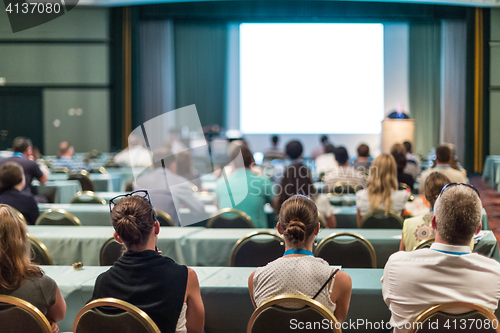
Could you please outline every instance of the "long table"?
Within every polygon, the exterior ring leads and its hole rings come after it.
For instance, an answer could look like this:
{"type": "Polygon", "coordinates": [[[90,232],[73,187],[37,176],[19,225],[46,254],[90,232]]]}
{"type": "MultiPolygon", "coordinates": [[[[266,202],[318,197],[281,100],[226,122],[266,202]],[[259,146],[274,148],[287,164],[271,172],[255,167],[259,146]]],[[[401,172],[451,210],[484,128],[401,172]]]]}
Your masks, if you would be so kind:
{"type": "MultiPolygon", "coordinates": [[[[122,176],[118,173],[104,174],[95,174],[91,173],[90,177],[94,184],[97,191],[106,191],[110,192],[117,191],[121,191],[122,180],[122,176]]],[[[68,176],[67,174],[49,174],[49,181],[52,180],[67,180],[68,176]]],[[[65,201],[60,203],[66,203],[65,201]]],[[[69,203],[69,201],[66,202],[69,203]]]]}
{"type": "MultiPolygon", "coordinates": [[[[179,263],[191,266],[229,266],[230,253],[235,243],[241,238],[254,231],[260,230],[275,231],[274,229],[209,229],[202,227],[162,227],[158,237],[158,248],[163,251],[164,255],[170,257],[179,263]]],[[[113,236],[114,229],[110,227],[83,227],[61,226],[28,226],[28,232],[46,245],[55,265],[67,265],[81,261],[86,265],[99,265],[99,252],[102,245],[108,239],[113,236]]],[[[322,229],[317,237],[319,241],[335,232],[355,232],[368,239],[375,248],[378,268],[383,268],[389,256],[393,253],[398,251],[401,238],[401,230],[360,229],[356,230],[348,229],[322,229]]],[[[484,236],[475,246],[474,251],[496,259],[500,261],[497,241],[492,232],[487,231],[484,236]]]]}
{"type": "Polygon", "coordinates": [[[60,180],[48,181],[44,184],[39,184],[41,183],[35,180],[32,184],[35,194],[44,196],[48,198],[55,203],[69,203],[70,201],[78,191],[81,191],[81,186],[79,181],[75,180],[60,180]]]}
{"type": "Polygon", "coordinates": [[[490,155],[486,157],[486,158],[482,175],[483,180],[488,180],[489,182],[489,186],[494,189],[495,185],[496,185],[500,183],[500,156],[496,155],[490,155]]]}

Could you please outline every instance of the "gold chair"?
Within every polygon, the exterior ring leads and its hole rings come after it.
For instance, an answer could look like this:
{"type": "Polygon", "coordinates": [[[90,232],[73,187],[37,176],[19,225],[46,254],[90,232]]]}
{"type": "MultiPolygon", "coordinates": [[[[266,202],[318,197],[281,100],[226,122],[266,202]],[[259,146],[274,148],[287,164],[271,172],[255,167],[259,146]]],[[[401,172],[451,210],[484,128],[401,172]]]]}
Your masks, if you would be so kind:
{"type": "Polygon", "coordinates": [[[457,302],[452,302],[433,306],[418,315],[412,323],[408,333],[447,332],[465,332],[469,333],[480,332],[484,333],[489,332],[500,332],[500,326],[497,318],[491,311],[484,307],[473,303],[457,302]],[[462,313],[456,314],[457,309],[463,310],[462,313]],[[466,324],[464,329],[463,325],[464,321],[466,324]],[[487,325],[490,327],[485,327],[487,325]]]}
{"type": "Polygon", "coordinates": [[[98,333],[121,332],[148,333],[161,333],[158,327],[148,315],[144,311],[133,305],[124,301],[112,298],[102,298],[91,301],[80,310],[75,319],[73,326],[73,333],[98,333]],[[105,307],[109,312],[104,312],[98,309],[98,307],[105,307]],[[124,310],[117,313],[116,310],[124,310]]]}
{"type": "Polygon", "coordinates": [[[61,168],[56,168],[51,171],[52,174],[68,174],[69,170],[67,167],[63,167],[61,168]]]}
{"type": "Polygon", "coordinates": [[[160,226],[174,226],[174,223],[170,215],[162,210],[154,209],[154,210],[156,214],[157,220],[160,224],[160,226]]]}
{"type": "Polygon", "coordinates": [[[416,250],[424,248],[430,248],[430,246],[434,243],[435,239],[434,237],[433,237],[426,240],[421,241],[417,246],[415,246],[413,250],[416,250]]]}
{"type": "Polygon", "coordinates": [[[28,234],[28,239],[30,243],[31,257],[31,261],[39,265],[53,265],[53,261],[50,255],[46,246],[40,241],[36,238],[28,234]]]}
{"type": "Polygon", "coordinates": [[[99,259],[100,266],[110,266],[121,257],[126,250],[125,246],[117,241],[112,237],[106,241],[102,246],[100,250],[99,259]]]}
{"type": "Polygon", "coordinates": [[[215,213],[214,216],[209,219],[206,226],[208,228],[254,228],[254,225],[250,217],[245,213],[241,211],[231,208],[224,208],[215,213]]]}
{"type": "Polygon", "coordinates": [[[75,194],[75,195],[70,201],[71,204],[77,203],[78,204],[101,204],[106,205],[106,201],[104,199],[100,198],[93,193],[95,192],[89,191],[80,191],[75,194]]]}
{"type": "Polygon", "coordinates": [[[83,170],[75,172],[71,172],[68,177],[68,180],[78,180],[80,183],[83,192],[84,191],[95,191],[95,186],[93,182],[90,177],[90,175],[87,171],[83,170]]]}
{"type": "Polygon", "coordinates": [[[331,265],[340,265],[346,268],[377,268],[376,255],[374,248],[370,242],[362,236],[358,234],[347,232],[340,232],[332,234],[321,241],[314,251],[314,255],[325,260],[331,265]]]}
{"type": "Polygon", "coordinates": [[[101,166],[101,167],[93,169],[90,170],[90,173],[99,174],[108,174],[107,169],[106,171],[105,167],[101,166]]]}
{"type": "Polygon", "coordinates": [[[358,185],[354,185],[349,183],[343,182],[336,182],[334,186],[335,187],[329,189],[329,192],[335,195],[355,194],[358,189],[358,185]]]}
{"type": "Polygon", "coordinates": [[[30,303],[21,299],[12,296],[0,295],[0,304],[2,304],[0,308],[0,332],[5,333],[18,333],[22,332],[37,333],[52,333],[51,325],[47,319],[40,310],[30,303]]]}
{"type": "Polygon", "coordinates": [[[296,332],[298,327],[293,327],[293,322],[311,323],[315,325],[312,329],[305,331],[310,332],[328,332],[341,333],[340,324],[332,313],[323,305],[317,301],[303,296],[295,295],[283,295],[272,298],[260,305],[253,313],[247,325],[247,333],[278,333],[296,332]],[[329,323],[328,328],[323,327],[314,323],[320,324],[325,321],[329,323]],[[299,308],[284,307],[292,304],[300,306],[299,308]]]}
{"type": "Polygon", "coordinates": [[[411,194],[408,200],[408,202],[413,202],[415,198],[413,194],[412,193],[412,189],[405,183],[399,182],[398,187],[399,190],[409,190],[411,194]]]}
{"type": "Polygon", "coordinates": [[[61,209],[50,209],[40,214],[36,221],[34,225],[63,225],[80,226],[82,225],[80,221],[76,216],[69,212],[65,210],[61,209]]]}
{"type": "Polygon", "coordinates": [[[390,212],[386,215],[384,211],[374,211],[376,212],[371,212],[364,216],[361,222],[361,228],[366,229],[402,229],[403,225],[403,220],[400,216],[390,212]]]}
{"type": "Polygon", "coordinates": [[[270,262],[283,256],[285,248],[283,244],[283,240],[281,236],[275,233],[267,231],[252,232],[238,240],[231,251],[230,264],[231,267],[257,267],[264,266],[270,262]]]}

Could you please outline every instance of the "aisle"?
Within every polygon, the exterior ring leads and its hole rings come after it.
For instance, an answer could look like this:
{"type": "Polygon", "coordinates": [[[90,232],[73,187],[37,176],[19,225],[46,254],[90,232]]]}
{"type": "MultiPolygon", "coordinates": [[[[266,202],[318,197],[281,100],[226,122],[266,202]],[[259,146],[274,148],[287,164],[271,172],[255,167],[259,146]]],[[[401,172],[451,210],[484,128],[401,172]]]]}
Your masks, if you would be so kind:
{"type": "Polygon", "coordinates": [[[485,208],[490,228],[494,233],[498,241],[500,238],[500,193],[495,189],[490,188],[487,183],[482,180],[481,176],[473,176],[469,178],[470,183],[476,187],[480,193],[483,206],[485,208]]]}

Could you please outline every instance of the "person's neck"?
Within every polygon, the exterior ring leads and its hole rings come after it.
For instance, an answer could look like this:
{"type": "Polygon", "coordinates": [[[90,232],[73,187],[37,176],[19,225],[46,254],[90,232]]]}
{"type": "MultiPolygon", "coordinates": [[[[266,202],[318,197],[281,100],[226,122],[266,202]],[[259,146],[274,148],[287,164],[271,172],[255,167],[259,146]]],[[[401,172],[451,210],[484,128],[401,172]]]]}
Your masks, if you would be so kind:
{"type": "Polygon", "coordinates": [[[150,240],[145,244],[139,244],[131,246],[126,249],[129,251],[138,252],[142,252],[147,250],[151,250],[155,251],[156,249],[156,241],[154,240],[150,240]]]}
{"type": "Polygon", "coordinates": [[[66,155],[61,155],[61,158],[71,159],[72,157],[72,155],[68,154],[64,154],[66,155]]]}
{"type": "Polygon", "coordinates": [[[448,163],[444,163],[438,162],[437,161],[436,166],[441,167],[448,167],[451,165],[448,163]]]}
{"type": "Polygon", "coordinates": [[[464,244],[453,244],[446,241],[440,237],[437,231],[436,232],[435,239],[435,243],[439,243],[441,244],[455,246],[468,246],[470,245],[470,241],[464,244]]]}
{"type": "MultiPolygon", "coordinates": [[[[285,241],[285,252],[289,250],[295,250],[302,249],[307,250],[312,252],[313,248],[313,243],[311,242],[305,242],[302,244],[295,246],[292,245],[285,241]]],[[[290,256],[301,256],[303,255],[297,254],[293,254],[290,256]]]]}
{"type": "Polygon", "coordinates": [[[339,167],[343,167],[344,168],[349,167],[349,165],[347,161],[345,164],[339,164],[339,167]]]}
{"type": "Polygon", "coordinates": [[[18,184],[13,187],[15,189],[19,191],[22,191],[24,189],[25,185],[26,184],[23,184],[22,182],[18,184]]]}
{"type": "Polygon", "coordinates": [[[362,157],[360,156],[357,158],[358,162],[366,162],[368,161],[368,157],[362,157]]]}

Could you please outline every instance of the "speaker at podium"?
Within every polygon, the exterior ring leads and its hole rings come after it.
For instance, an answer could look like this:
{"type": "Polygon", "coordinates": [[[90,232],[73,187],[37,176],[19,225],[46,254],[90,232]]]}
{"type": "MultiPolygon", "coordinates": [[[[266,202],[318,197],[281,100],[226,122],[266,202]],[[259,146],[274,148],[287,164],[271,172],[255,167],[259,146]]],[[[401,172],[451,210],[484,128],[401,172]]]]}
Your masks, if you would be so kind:
{"type": "Polygon", "coordinates": [[[414,147],[414,127],[415,127],[413,119],[387,119],[382,120],[382,153],[389,153],[393,145],[397,143],[402,143],[406,141],[410,142],[414,147]]]}

